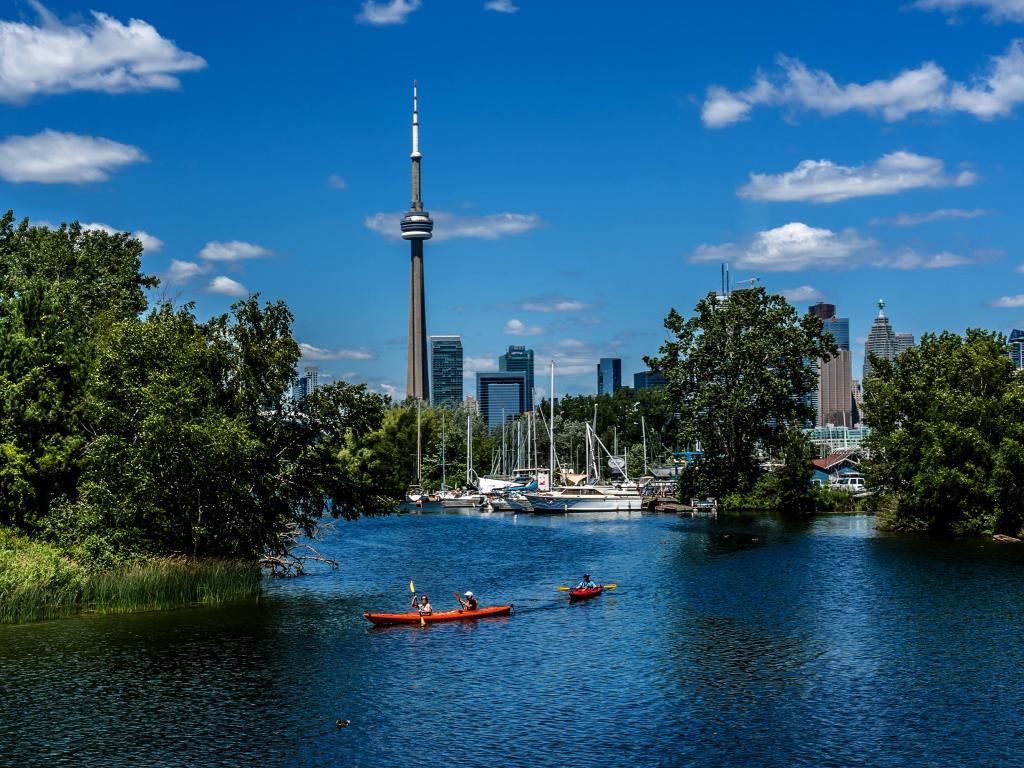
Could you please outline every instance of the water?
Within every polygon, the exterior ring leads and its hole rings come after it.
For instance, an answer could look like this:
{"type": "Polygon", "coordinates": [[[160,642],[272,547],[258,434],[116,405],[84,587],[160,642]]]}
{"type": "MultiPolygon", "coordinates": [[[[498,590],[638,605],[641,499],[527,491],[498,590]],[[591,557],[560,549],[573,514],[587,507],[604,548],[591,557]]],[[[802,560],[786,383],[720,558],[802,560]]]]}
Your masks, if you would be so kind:
{"type": "Polygon", "coordinates": [[[1024,655],[1024,547],[975,542],[941,543],[880,535],[867,517],[819,519],[799,528],[767,520],[720,522],[640,515],[604,518],[437,514],[395,516],[340,525],[323,549],[342,561],[340,570],[272,584],[260,604],[120,616],[94,616],[0,629],[0,764],[7,766],[489,766],[1003,766],[1024,764],[1024,687],[1019,683],[1024,655]],[[514,602],[515,615],[475,623],[371,629],[361,611],[402,609],[409,603],[408,579],[429,593],[436,611],[454,606],[453,590],[473,589],[484,604],[514,602]],[[554,586],[575,583],[584,570],[622,586],[587,603],[570,605],[554,586]]]}

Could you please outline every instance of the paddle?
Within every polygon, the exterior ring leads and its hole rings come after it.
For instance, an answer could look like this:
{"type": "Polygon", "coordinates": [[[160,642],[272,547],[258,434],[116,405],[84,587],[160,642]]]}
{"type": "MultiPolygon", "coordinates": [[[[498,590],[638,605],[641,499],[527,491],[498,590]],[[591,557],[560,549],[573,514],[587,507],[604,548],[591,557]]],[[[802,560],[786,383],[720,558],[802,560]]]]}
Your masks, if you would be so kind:
{"type": "Polygon", "coordinates": [[[465,605],[463,601],[463,599],[459,592],[455,591],[453,593],[459,602],[460,605],[460,609],[465,609],[465,605]]]}
{"type": "MultiPolygon", "coordinates": [[[[616,589],[619,585],[615,583],[600,585],[603,590],[609,590],[616,589]]],[[[556,586],[556,591],[564,592],[571,591],[576,588],[564,586],[556,586]]]]}
{"type": "MultiPolygon", "coordinates": [[[[409,585],[410,590],[415,597],[416,592],[413,580],[410,580],[409,585]]],[[[422,614],[420,616],[420,621],[421,627],[425,627],[425,620],[422,614]]]]}

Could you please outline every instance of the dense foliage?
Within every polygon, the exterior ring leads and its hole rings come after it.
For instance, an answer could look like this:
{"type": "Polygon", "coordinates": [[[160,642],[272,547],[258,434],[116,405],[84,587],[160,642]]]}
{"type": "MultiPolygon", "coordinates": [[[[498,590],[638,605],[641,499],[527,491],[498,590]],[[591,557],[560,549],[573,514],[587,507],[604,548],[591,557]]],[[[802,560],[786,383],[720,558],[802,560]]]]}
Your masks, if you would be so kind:
{"type": "Polygon", "coordinates": [[[309,534],[326,509],[345,517],[386,511],[399,499],[407,479],[376,447],[402,448],[390,431],[394,421],[386,398],[346,383],[328,385],[297,405],[286,398],[299,356],[289,309],[282,303],[261,303],[255,295],[234,305],[231,312],[201,323],[191,309],[158,302],[147,314],[145,290],[158,282],[141,273],[141,244],[127,235],[83,230],[76,224],[55,230],[15,222],[10,212],[0,220],[0,523],[35,537],[45,537],[93,568],[129,556],[179,555],[251,558],[280,546],[282,533],[296,528],[309,534]]]}
{"type": "MultiPolygon", "coordinates": [[[[677,439],[680,445],[699,446],[705,453],[682,481],[684,495],[724,497],[730,494],[748,494],[763,473],[762,464],[770,458],[799,453],[791,433],[814,417],[805,397],[816,387],[816,360],[836,354],[834,339],[823,331],[820,319],[809,315],[801,316],[781,297],[756,288],[733,292],[726,300],[712,293],[701,299],[689,319],[672,309],[664,323],[671,336],[661,347],[660,356],[645,361],[668,380],[667,394],[673,410],[678,416],[677,439]]],[[[790,471],[809,474],[807,463],[790,471]]]]}
{"type": "Polygon", "coordinates": [[[883,495],[883,523],[894,529],[927,531],[939,534],[1021,533],[1024,522],[1024,381],[1015,372],[1007,356],[1004,336],[972,328],[963,336],[948,332],[923,335],[919,347],[904,351],[895,361],[873,359],[874,375],[865,382],[865,411],[872,428],[869,444],[873,457],[867,468],[868,485],[883,495]]]}

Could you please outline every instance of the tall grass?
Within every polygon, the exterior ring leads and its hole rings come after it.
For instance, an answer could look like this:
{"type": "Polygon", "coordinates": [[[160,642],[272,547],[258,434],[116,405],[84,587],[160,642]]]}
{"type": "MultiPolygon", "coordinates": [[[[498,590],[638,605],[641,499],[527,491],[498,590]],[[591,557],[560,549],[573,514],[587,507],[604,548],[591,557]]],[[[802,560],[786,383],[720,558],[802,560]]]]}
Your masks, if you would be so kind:
{"type": "Polygon", "coordinates": [[[260,571],[254,563],[234,560],[217,560],[178,558],[157,558],[140,562],[122,570],[100,573],[89,578],[83,593],[83,608],[97,612],[110,613],[165,609],[197,604],[213,605],[256,596],[260,593],[260,571]]]}
{"type": "Polygon", "coordinates": [[[261,574],[256,563],[234,560],[175,558],[156,558],[137,561],[114,570],[92,573],[52,546],[27,539],[0,528],[0,623],[19,623],[71,616],[83,611],[110,613],[167,609],[200,604],[211,605],[255,597],[260,593],[261,574]]]}

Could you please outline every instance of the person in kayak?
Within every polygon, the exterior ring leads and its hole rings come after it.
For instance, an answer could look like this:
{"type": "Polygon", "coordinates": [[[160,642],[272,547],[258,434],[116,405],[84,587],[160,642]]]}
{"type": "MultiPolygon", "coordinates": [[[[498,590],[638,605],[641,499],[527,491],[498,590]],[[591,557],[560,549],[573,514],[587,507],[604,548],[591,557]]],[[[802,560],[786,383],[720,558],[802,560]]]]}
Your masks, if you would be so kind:
{"type": "Polygon", "coordinates": [[[597,588],[597,584],[591,581],[589,574],[584,574],[583,578],[576,588],[577,590],[584,589],[592,589],[597,588]]]}
{"type": "Polygon", "coordinates": [[[417,601],[417,597],[414,595],[411,606],[412,608],[416,609],[421,616],[426,615],[432,615],[432,607],[426,594],[419,597],[419,602],[417,601]]]}
{"type": "Polygon", "coordinates": [[[474,596],[472,591],[465,591],[465,599],[459,598],[460,606],[461,604],[463,610],[474,611],[478,609],[478,601],[474,596]]]}

